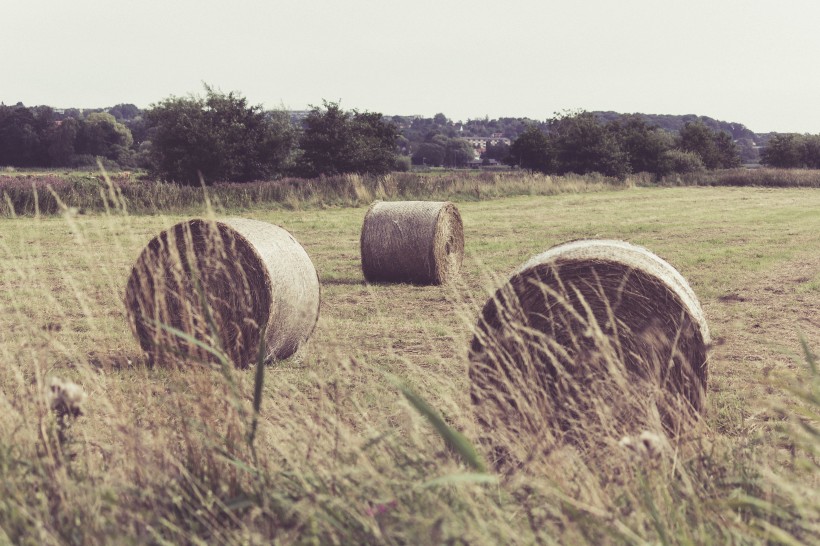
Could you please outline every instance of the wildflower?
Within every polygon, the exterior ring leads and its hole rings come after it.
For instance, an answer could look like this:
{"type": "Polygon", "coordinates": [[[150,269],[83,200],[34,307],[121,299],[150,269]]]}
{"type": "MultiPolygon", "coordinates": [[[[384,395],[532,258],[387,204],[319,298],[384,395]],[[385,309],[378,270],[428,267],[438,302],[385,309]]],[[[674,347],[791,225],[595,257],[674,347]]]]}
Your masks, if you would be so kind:
{"type": "Polygon", "coordinates": [[[657,458],[660,454],[662,450],[662,440],[660,436],[649,431],[643,431],[639,437],[640,440],[647,455],[652,458],[657,458]]]}
{"type": "Polygon", "coordinates": [[[56,377],[52,377],[51,380],[48,395],[51,409],[56,415],[60,419],[70,416],[75,418],[83,414],[83,406],[87,398],[87,396],[82,387],[70,381],[64,381],[56,377]]]}
{"type": "Polygon", "coordinates": [[[376,517],[386,513],[397,507],[398,502],[394,499],[386,503],[378,503],[367,508],[365,511],[366,514],[371,516],[376,517]]]}
{"type": "Polygon", "coordinates": [[[644,431],[638,436],[625,436],[619,441],[619,445],[626,450],[633,458],[640,459],[657,459],[661,454],[663,450],[663,440],[659,435],[649,431],[644,431]]]}

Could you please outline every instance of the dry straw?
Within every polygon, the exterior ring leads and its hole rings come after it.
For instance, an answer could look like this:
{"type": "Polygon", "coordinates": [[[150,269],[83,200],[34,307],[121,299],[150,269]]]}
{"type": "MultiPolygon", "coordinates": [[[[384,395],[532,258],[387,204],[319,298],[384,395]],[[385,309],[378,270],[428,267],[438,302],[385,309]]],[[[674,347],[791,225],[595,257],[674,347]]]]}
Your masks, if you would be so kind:
{"type": "Polygon", "coordinates": [[[239,367],[245,367],[257,360],[261,346],[266,358],[284,359],[293,354],[310,336],[317,322],[320,302],[320,287],[317,273],[305,249],[285,230],[272,224],[249,219],[234,218],[217,221],[193,220],[182,222],[161,233],[149,242],[135,264],[127,285],[125,301],[133,331],[151,360],[157,362],[184,362],[213,359],[213,350],[222,351],[239,367]]]}
{"type": "MultiPolygon", "coordinates": [[[[470,374],[473,400],[479,422],[495,437],[508,435],[502,443],[526,436],[575,438],[586,444],[592,434],[610,437],[631,432],[633,427],[661,421],[667,430],[682,428],[682,414],[692,415],[702,409],[707,379],[707,350],[711,339],[698,299],[684,278],[669,263],[642,247],[615,240],[580,240],[559,245],[527,261],[484,306],[470,349],[470,374]]],[[[531,444],[515,455],[517,460],[530,456],[531,444]]]]}
{"type": "Polygon", "coordinates": [[[361,235],[361,258],[363,274],[368,282],[405,282],[421,284],[442,284],[458,275],[463,259],[464,241],[462,220],[456,206],[450,202],[405,201],[401,202],[374,202],[366,213],[361,235]]]}

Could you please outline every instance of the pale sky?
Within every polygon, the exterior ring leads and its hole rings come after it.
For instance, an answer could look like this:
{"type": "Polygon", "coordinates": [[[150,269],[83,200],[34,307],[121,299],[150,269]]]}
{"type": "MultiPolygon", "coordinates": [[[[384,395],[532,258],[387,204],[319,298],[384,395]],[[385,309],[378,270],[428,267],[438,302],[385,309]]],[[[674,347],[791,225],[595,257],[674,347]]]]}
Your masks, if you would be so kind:
{"type": "Polygon", "coordinates": [[[560,111],[581,109],[660,114],[695,114],[743,124],[757,133],[771,131],[820,133],[820,3],[816,0],[402,0],[0,0],[0,102],[61,107],[105,107],[128,102],[143,108],[172,95],[202,94],[202,81],[222,91],[238,91],[253,104],[299,110],[326,100],[340,101],[343,108],[402,115],[443,113],[452,119],[522,117],[543,120],[560,111]]]}

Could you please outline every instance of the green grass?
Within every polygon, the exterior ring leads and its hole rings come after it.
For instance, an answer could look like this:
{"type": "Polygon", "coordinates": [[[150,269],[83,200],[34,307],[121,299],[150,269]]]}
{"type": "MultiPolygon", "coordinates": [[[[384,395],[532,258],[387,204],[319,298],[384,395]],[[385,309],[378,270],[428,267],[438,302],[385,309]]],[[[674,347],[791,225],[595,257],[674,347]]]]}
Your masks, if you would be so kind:
{"type": "Polygon", "coordinates": [[[310,254],[323,282],[321,317],[313,337],[299,355],[267,368],[253,453],[246,441],[253,414],[255,370],[233,372],[241,393],[237,400],[219,371],[148,369],[128,327],[122,300],[129,269],[150,237],[188,215],[69,214],[62,216],[0,220],[0,542],[39,544],[176,543],[268,544],[272,543],[505,544],[558,543],[798,543],[816,540],[820,524],[816,448],[789,425],[798,411],[815,427],[818,414],[783,387],[799,381],[804,389],[812,386],[798,333],[817,351],[820,346],[818,271],[820,267],[820,194],[814,189],[696,188],[648,188],[457,202],[465,225],[466,254],[462,278],[452,286],[365,285],[360,272],[358,240],[366,207],[272,209],[266,204],[221,211],[275,223],[289,230],[310,254]],[[486,461],[470,405],[466,355],[472,327],[486,298],[525,260],[555,244],[582,237],[621,238],[648,247],[678,268],[699,295],[714,335],[705,420],[664,457],[635,460],[609,439],[593,461],[569,447],[556,449],[537,474],[484,478],[442,439],[443,424],[470,440],[486,461]],[[43,393],[50,376],[72,378],[89,393],[84,412],[61,443],[43,393]],[[385,373],[399,378],[412,397],[402,393],[385,373]],[[428,406],[442,421],[417,411],[428,406]]]}
{"type": "Polygon", "coordinates": [[[773,187],[809,187],[816,188],[820,187],[820,170],[812,169],[761,168],[751,169],[742,168],[711,171],[704,173],[682,175],[673,175],[667,178],[668,182],[698,185],[723,186],[750,186],[773,187]]]}

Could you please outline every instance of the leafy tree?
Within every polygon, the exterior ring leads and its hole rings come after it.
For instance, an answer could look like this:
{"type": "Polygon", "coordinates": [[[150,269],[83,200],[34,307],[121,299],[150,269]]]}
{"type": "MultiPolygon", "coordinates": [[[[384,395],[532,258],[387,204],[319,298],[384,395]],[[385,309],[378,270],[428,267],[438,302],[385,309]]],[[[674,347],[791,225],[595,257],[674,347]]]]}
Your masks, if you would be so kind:
{"type": "Polygon", "coordinates": [[[450,124],[450,120],[442,113],[437,113],[433,118],[433,123],[438,126],[446,126],[450,124]]]}
{"type": "Polygon", "coordinates": [[[49,165],[54,166],[64,166],[71,165],[75,154],[75,146],[80,129],[80,122],[74,118],[68,117],[52,127],[46,134],[46,138],[48,149],[49,165]]]}
{"type": "Polygon", "coordinates": [[[208,184],[218,181],[230,181],[243,182],[267,178],[282,173],[287,167],[297,137],[286,114],[265,112],[261,106],[249,106],[245,98],[232,92],[225,95],[205,85],[205,97],[191,96],[184,98],[170,97],[153,106],[144,113],[149,127],[150,143],[148,156],[152,173],[161,178],[185,184],[197,184],[201,178],[208,184]]]}
{"type": "Polygon", "coordinates": [[[512,144],[508,158],[508,164],[533,171],[550,172],[554,172],[555,166],[555,161],[550,142],[545,134],[536,125],[531,125],[526,128],[512,144]]]}
{"type": "Polygon", "coordinates": [[[686,123],[699,122],[705,125],[713,131],[718,132],[722,131],[730,134],[733,139],[741,139],[746,138],[756,140],[756,135],[742,124],[738,123],[721,121],[705,116],[688,115],[652,114],[623,114],[615,112],[593,112],[598,119],[607,123],[619,120],[625,117],[638,117],[652,126],[677,134],[686,123]]]}
{"type": "Polygon", "coordinates": [[[125,125],[131,132],[135,146],[139,146],[143,142],[149,139],[149,129],[148,122],[144,116],[141,114],[133,118],[123,121],[125,125]]]}
{"type": "Polygon", "coordinates": [[[800,135],[791,133],[789,134],[777,134],[770,138],[765,149],[761,152],[761,162],[767,166],[785,168],[792,168],[801,167],[803,164],[801,149],[800,135]]]}
{"type": "Polygon", "coordinates": [[[0,106],[0,164],[28,167],[33,166],[64,166],[84,163],[93,164],[95,157],[99,156],[124,164],[129,163],[133,153],[131,149],[133,142],[130,131],[110,114],[99,112],[92,113],[82,120],[71,117],[59,118],[50,107],[42,106],[31,108],[19,104],[13,107],[0,106]]]}
{"type": "Polygon", "coordinates": [[[416,146],[416,149],[412,156],[412,164],[419,165],[456,167],[463,167],[475,158],[475,151],[472,145],[462,138],[449,138],[445,135],[429,131],[426,141],[416,146]]]}
{"type": "Polygon", "coordinates": [[[110,114],[102,112],[93,112],[81,121],[76,143],[76,152],[80,154],[97,157],[104,157],[115,161],[123,158],[133,144],[133,138],[129,129],[124,125],[120,123],[110,114]]]}
{"type": "Polygon", "coordinates": [[[624,177],[631,171],[627,154],[622,150],[616,134],[608,130],[606,126],[598,121],[594,114],[587,112],[578,113],[557,117],[550,122],[551,132],[550,139],[556,155],[557,174],[565,174],[571,172],[581,174],[596,172],[609,176],[624,177]]]}
{"type": "Polygon", "coordinates": [[[741,163],[760,163],[760,153],[753,138],[740,138],[735,141],[740,157],[741,163]]]}
{"type": "Polygon", "coordinates": [[[500,141],[495,144],[488,144],[482,157],[484,159],[488,160],[493,159],[503,163],[506,162],[510,154],[510,150],[511,146],[505,142],[500,141]]]}
{"type": "Polygon", "coordinates": [[[43,165],[43,149],[38,131],[38,121],[33,110],[25,107],[21,102],[14,106],[8,106],[0,105],[0,165],[25,167],[43,165]]]}
{"type": "Polygon", "coordinates": [[[803,135],[791,133],[773,135],[768,141],[766,148],[761,152],[761,162],[768,166],[782,168],[820,168],[820,135],[803,135]]]}
{"type": "Polygon", "coordinates": [[[472,145],[464,139],[458,138],[452,138],[447,140],[445,148],[445,161],[448,166],[457,167],[463,167],[469,162],[475,159],[475,151],[472,145]]]}
{"type": "Polygon", "coordinates": [[[803,135],[801,146],[801,153],[803,165],[804,167],[814,169],[820,169],[820,135],[803,135]]]}
{"type": "Polygon", "coordinates": [[[398,132],[396,125],[384,119],[382,114],[356,111],[348,112],[341,109],[340,104],[325,101],[322,108],[314,106],[304,121],[304,129],[300,141],[301,155],[297,162],[297,172],[304,176],[331,175],[345,173],[361,173],[382,174],[392,171],[396,163],[398,132]]]}
{"type": "Polygon", "coordinates": [[[444,163],[446,152],[445,147],[441,144],[437,142],[430,141],[419,144],[412,156],[412,162],[416,165],[440,166],[444,163]]]}
{"type": "Polygon", "coordinates": [[[351,122],[351,128],[357,152],[353,172],[376,174],[384,174],[393,170],[398,156],[397,152],[400,135],[397,128],[393,123],[386,121],[381,113],[365,112],[359,112],[354,110],[351,122]]]}
{"type": "Polygon", "coordinates": [[[707,125],[700,121],[686,122],[679,132],[678,148],[684,151],[696,153],[701,159],[706,169],[732,168],[740,165],[740,157],[731,135],[725,132],[712,130],[707,125]]]}
{"type": "Polygon", "coordinates": [[[677,149],[669,149],[662,153],[659,161],[657,174],[660,176],[666,176],[675,173],[685,174],[701,172],[705,170],[702,160],[698,154],[677,149]]]}
{"type": "Polygon", "coordinates": [[[114,116],[118,121],[134,119],[141,114],[141,110],[136,106],[132,104],[119,104],[108,109],[108,113],[114,116]]]}
{"type": "Polygon", "coordinates": [[[208,184],[217,179],[223,170],[214,154],[217,148],[205,114],[205,102],[203,98],[191,96],[187,98],[170,97],[148,109],[145,114],[149,127],[149,140],[148,155],[150,171],[160,178],[185,184],[197,184],[200,174],[208,184]]]}
{"type": "Polygon", "coordinates": [[[449,139],[446,135],[433,131],[432,131],[427,134],[426,141],[436,144],[440,146],[446,150],[448,143],[449,139]]]}
{"type": "Polygon", "coordinates": [[[672,148],[674,143],[673,137],[670,133],[648,123],[640,116],[636,115],[620,116],[606,125],[615,136],[619,143],[620,147],[627,156],[631,172],[644,172],[659,174],[661,170],[661,163],[664,152],[672,148]]]}
{"type": "Polygon", "coordinates": [[[714,140],[719,160],[718,166],[713,168],[732,168],[739,167],[741,163],[740,155],[738,148],[734,142],[733,137],[728,133],[721,131],[717,131],[714,135],[714,140]]]}

